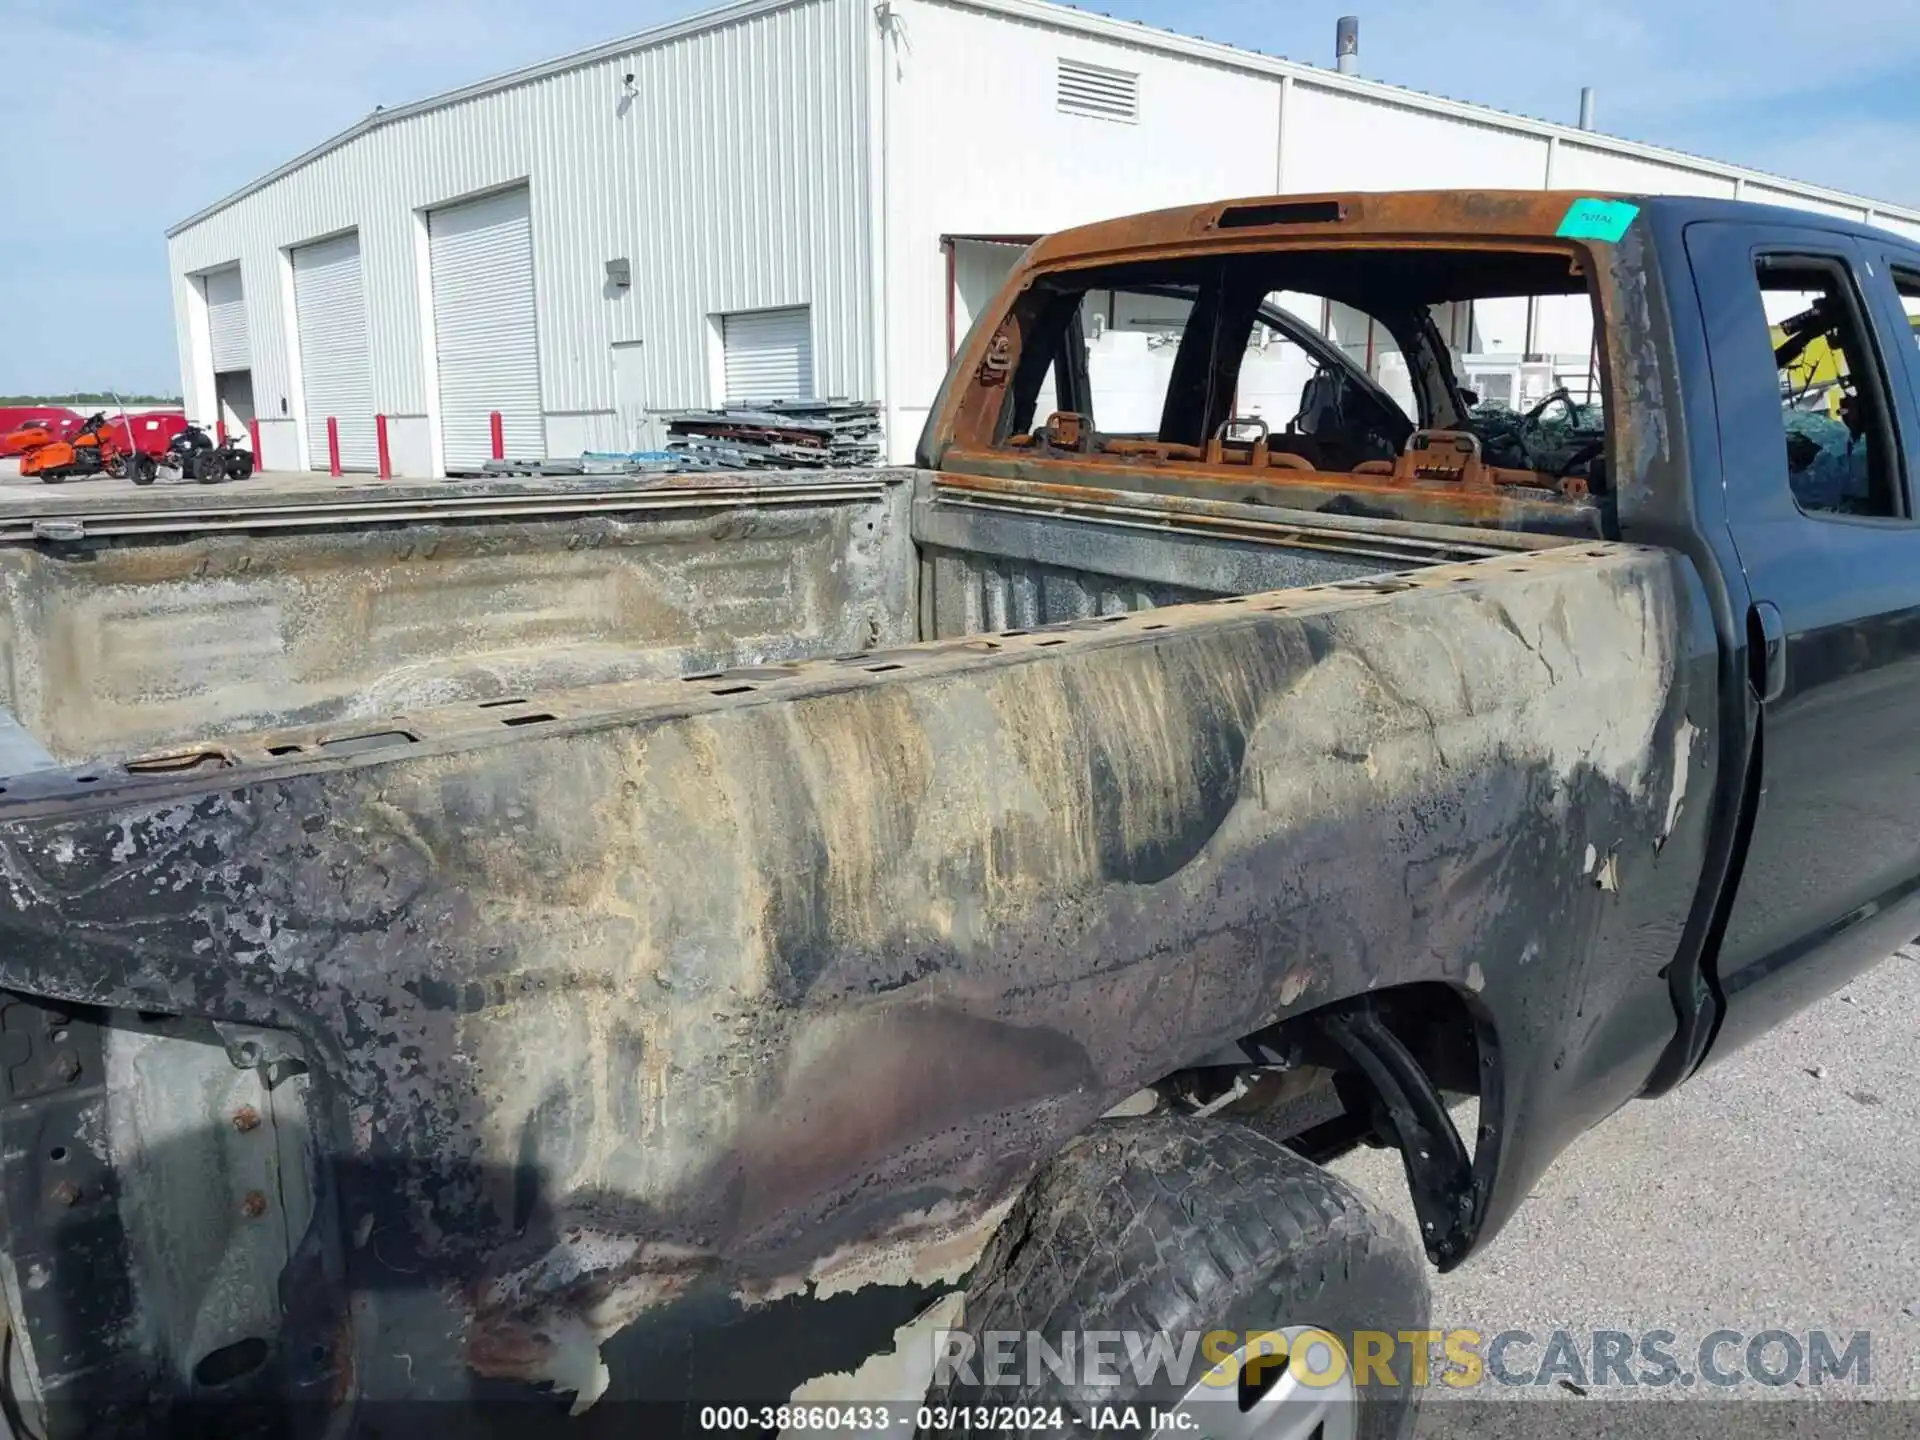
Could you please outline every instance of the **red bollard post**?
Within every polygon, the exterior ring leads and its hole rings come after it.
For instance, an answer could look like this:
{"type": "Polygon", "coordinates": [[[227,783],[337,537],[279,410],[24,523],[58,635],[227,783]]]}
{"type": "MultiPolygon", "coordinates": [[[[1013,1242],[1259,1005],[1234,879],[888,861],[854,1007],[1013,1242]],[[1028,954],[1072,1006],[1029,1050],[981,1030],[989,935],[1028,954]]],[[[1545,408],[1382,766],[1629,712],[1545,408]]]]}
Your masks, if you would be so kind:
{"type": "Polygon", "coordinates": [[[252,465],[252,473],[258,474],[262,468],[259,426],[257,419],[247,421],[251,445],[252,465]]]}
{"type": "Polygon", "coordinates": [[[498,460],[505,460],[503,422],[501,412],[490,412],[490,427],[492,458],[498,460]]]}
{"type": "Polygon", "coordinates": [[[376,431],[378,466],[378,479],[387,480],[392,476],[389,448],[387,418],[384,414],[376,415],[376,431]]]}
{"type": "Polygon", "coordinates": [[[337,418],[329,416],[327,420],[328,443],[330,468],[329,472],[332,477],[342,476],[337,418]]]}
{"type": "Polygon", "coordinates": [[[228,437],[226,421],[222,418],[216,421],[216,444],[224,445],[228,437]]]}

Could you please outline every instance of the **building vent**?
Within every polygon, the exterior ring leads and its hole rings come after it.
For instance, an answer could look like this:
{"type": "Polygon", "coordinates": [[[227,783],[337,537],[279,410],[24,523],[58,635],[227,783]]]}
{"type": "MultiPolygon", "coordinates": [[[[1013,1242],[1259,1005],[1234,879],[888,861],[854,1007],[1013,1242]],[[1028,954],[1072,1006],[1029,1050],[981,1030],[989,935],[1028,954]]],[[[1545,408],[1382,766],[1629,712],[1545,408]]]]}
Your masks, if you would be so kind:
{"type": "Polygon", "coordinates": [[[1058,62],[1057,89],[1057,108],[1064,113],[1132,123],[1138,119],[1138,74],[1061,58],[1058,62]]]}

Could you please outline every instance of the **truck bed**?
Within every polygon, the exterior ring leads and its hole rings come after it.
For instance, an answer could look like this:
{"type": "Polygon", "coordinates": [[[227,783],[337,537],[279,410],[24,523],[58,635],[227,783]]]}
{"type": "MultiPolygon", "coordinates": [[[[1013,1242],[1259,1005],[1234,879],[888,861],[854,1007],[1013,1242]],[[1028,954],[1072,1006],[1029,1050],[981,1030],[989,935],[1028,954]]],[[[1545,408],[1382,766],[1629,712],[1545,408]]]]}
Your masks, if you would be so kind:
{"type": "Polygon", "coordinates": [[[68,495],[0,515],[0,701],[58,762],[128,755],[244,735],[321,724],[339,744],[356,725],[440,706],[489,704],[608,683],[717,672],[1079,620],[1164,605],[1401,572],[1436,563],[1528,552],[1558,543],[1548,536],[1278,509],[1270,505],[891,470],[619,480],[604,478],[471,484],[352,486],[321,493],[154,491],[136,497],[68,495]]]}
{"type": "Polygon", "coordinates": [[[1514,1022],[1587,1004],[1612,1076],[1642,1074],[1673,1025],[1659,953],[1588,976],[1545,965],[1492,977],[1464,968],[1475,953],[1525,954],[1518,928],[1549,911],[1605,939],[1640,913],[1602,905],[1617,886],[1664,914],[1693,873],[1656,861],[1709,768],[1687,749],[1700,623],[1682,563],[1640,547],[986,477],[888,471],[658,484],[547,482],[461,494],[356,493],[317,506],[175,497],[32,519],[0,556],[10,628],[10,702],[50,754],[0,793],[0,1022],[39,1067],[46,1046],[79,1047],[75,1077],[0,1119],[20,1205],[66,1176],[128,1283],[102,1291],[93,1265],[56,1264],[71,1216],[15,1223],[8,1258],[50,1282],[14,1291],[16,1326],[36,1339],[39,1397],[98,1431],[104,1405],[197,1394],[224,1364],[286,1394],[385,1396],[457,1398],[477,1383],[534,1381],[590,1401],[607,1383],[602,1342],[677,1305],[949,1280],[966,1268],[1021,1179],[1068,1135],[1155,1077],[1316,997],[1446,974],[1514,1022]],[[1586,870],[1563,864],[1568,824],[1592,836],[1586,870]]]}

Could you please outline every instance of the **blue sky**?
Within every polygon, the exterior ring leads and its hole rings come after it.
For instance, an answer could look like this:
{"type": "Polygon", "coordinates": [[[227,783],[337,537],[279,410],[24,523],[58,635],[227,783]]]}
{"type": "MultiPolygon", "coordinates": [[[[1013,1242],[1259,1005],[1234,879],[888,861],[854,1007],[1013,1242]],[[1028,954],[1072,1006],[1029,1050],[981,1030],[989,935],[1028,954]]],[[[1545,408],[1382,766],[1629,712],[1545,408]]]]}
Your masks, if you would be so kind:
{"type": "MultiPolygon", "coordinates": [[[[11,173],[0,194],[0,393],[103,387],[175,392],[179,384],[162,234],[167,225],[353,122],[379,104],[396,104],[693,12],[702,0],[643,0],[619,7],[600,0],[327,0],[289,7],[228,0],[3,0],[0,27],[10,56],[48,56],[56,66],[14,64],[0,93],[0,145],[11,173]]],[[[1378,78],[1551,119],[1572,121],[1581,84],[1597,86],[1600,129],[1904,203],[1920,205],[1920,7],[1911,0],[1857,0],[1846,6],[1775,0],[1359,0],[1343,4],[1225,0],[1094,0],[1110,14],[1322,64],[1330,60],[1335,17],[1351,9],[1362,14],[1362,69],[1378,78]]]]}

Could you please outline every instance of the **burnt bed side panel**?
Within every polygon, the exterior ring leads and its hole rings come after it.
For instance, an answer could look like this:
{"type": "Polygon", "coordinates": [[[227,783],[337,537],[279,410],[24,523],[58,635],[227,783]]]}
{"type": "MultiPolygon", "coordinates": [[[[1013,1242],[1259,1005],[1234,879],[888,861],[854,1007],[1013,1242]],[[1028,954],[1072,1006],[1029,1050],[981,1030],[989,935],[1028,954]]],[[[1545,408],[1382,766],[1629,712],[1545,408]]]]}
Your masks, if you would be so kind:
{"type": "Polygon", "coordinates": [[[1136,1088],[1271,1020],[1378,986],[1439,978],[1461,989],[1497,1037],[1510,1083],[1487,1112],[1486,1162],[1563,1142],[1567,1107],[1606,1110],[1632,1094],[1673,1025],[1662,969],[1697,871],[1697,815],[1709,783],[1690,574],[1659,551],[1597,544],[1363,584],[1176,607],[1048,635],[929,648],[926,665],[804,668],[790,688],[691,703],[672,695],[589,720],[262,770],[109,785],[86,799],[0,801],[0,985],[39,995],[286,1027],[307,1052],[339,1250],[315,1242],[283,1289],[315,1343],[303,1393],[459,1395],[478,1379],[546,1380],[590,1398],[604,1383],[599,1343],[703,1284],[751,1302],[963,1273],[1001,1205],[1064,1140],[1136,1088]],[[1644,1025],[1642,1046],[1608,1028],[1627,1013],[1644,1025]],[[351,1325],[354,1369],[333,1340],[351,1325]]]}
{"type": "Polygon", "coordinates": [[[867,476],[860,499],[809,499],[801,485],[775,503],[701,502],[699,491],[659,495],[656,508],[577,513],[525,511],[480,518],[445,518],[429,503],[401,522],[351,523],[342,501],[337,525],[223,533],[213,528],[0,547],[0,702],[64,761],[277,727],[382,718],[411,709],[650,676],[841,653],[915,639],[915,569],[907,513],[910,483],[867,476]]]}

